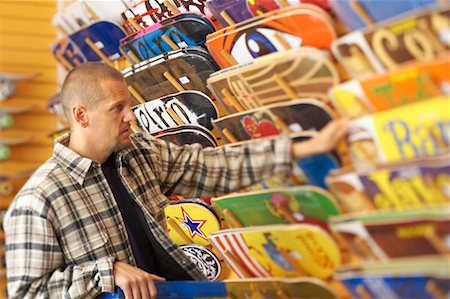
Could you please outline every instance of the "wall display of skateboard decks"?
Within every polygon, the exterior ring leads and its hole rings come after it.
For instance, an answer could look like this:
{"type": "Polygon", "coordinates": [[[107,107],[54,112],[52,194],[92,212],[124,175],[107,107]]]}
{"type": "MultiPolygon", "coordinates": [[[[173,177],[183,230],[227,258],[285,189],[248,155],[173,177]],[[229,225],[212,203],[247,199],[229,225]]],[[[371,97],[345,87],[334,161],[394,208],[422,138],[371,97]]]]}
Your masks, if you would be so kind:
{"type": "Polygon", "coordinates": [[[450,203],[450,195],[448,188],[450,181],[450,155],[448,153],[436,156],[404,161],[379,164],[369,167],[356,170],[352,169],[343,169],[333,172],[328,176],[327,181],[330,190],[336,197],[341,207],[347,212],[361,212],[375,210],[401,210],[435,208],[441,205],[450,203]]]}
{"type": "Polygon", "coordinates": [[[450,210],[448,204],[445,208],[414,211],[401,211],[354,214],[332,217],[330,221],[330,226],[336,236],[340,239],[345,241],[353,254],[357,256],[362,262],[375,261],[380,261],[399,258],[426,256],[436,256],[450,254],[450,249],[448,239],[450,235],[450,210]]]}
{"type": "Polygon", "coordinates": [[[154,1],[144,0],[123,11],[121,14],[124,24],[130,32],[135,32],[167,19],[181,12],[192,12],[202,14],[211,19],[212,15],[206,5],[206,0],[158,0],[154,1]]]}
{"type": "Polygon", "coordinates": [[[316,98],[326,103],[329,102],[327,93],[328,89],[339,83],[339,78],[335,67],[323,52],[317,49],[308,47],[303,47],[269,54],[256,59],[248,64],[234,66],[211,74],[207,81],[208,87],[229,113],[233,113],[258,107],[269,104],[301,98],[316,98]]]}
{"type": "Polygon", "coordinates": [[[223,139],[231,143],[270,136],[278,135],[283,132],[286,133],[296,133],[306,131],[318,131],[334,118],[332,111],[320,101],[312,99],[303,99],[301,100],[278,103],[226,116],[213,121],[213,124],[222,135],[223,139]]]}
{"type": "Polygon", "coordinates": [[[146,60],[173,50],[190,46],[202,46],[205,44],[207,35],[213,33],[215,30],[214,24],[207,18],[199,14],[189,13],[183,13],[170,18],[155,24],[125,38],[120,41],[120,49],[125,56],[134,64],[140,61],[146,60]]]}
{"type": "Polygon", "coordinates": [[[450,294],[450,278],[449,267],[450,261],[448,257],[429,257],[427,258],[411,258],[400,260],[394,260],[387,263],[374,263],[359,267],[343,267],[336,270],[335,277],[342,282],[351,292],[355,299],[360,299],[371,298],[375,299],[392,298],[404,298],[427,299],[447,298],[450,294]]]}
{"type": "Polygon", "coordinates": [[[206,87],[206,80],[211,73],[217,71],[218,67],[204,49],[197,47],[193,48],[189,47],[164,54],[149,60],[144,61],[132,67],[126,68],[123,72],[126,81],[132,94],[141,102],[147,101],[174,93],[186,90],[197,90],[209,96],[211,93],[206,87]]]}
{"type": "Polygon", "coordinates": [[[56,13],[52,19],[52,25],[57,28],[66,35],[69,35],[89,26],[100,20],[111,22],[121,26],[123,22],[121,18],[120,13],[130,6],[137,4],[140,0],[107,1],[90,1],[76,0],[66,6],[60,11],[56,13]]]}
{"type": "Polygon", "coordinates": [[[332,216],[340,215],[339,209],[333,196],[329,193],[321,188],[309,186],[299,186],[301,187],[282,188],[272,189],[219,197],[212,199],[212,206],[222,214],[224,218],[230,226],[235,228],[276,224],[290,224],[303,223],[316,225],[328,231],[328,219],[332,216]]]}
{"type": "Polygon", "coordinates": [[[12,73],[0,72],[0,101],[6,100],[8,98],[12,96],[13,96],[16,91],[16,89],[17,81],[28,80],[38,77],[41,73],[20,74],[12,73]]]}
{"type": "Polygon", "coordinates": [[[337,17],[345,26],[349,32],[353,31],[393,18],[398,18],[404,16],[414,15],[416,11],[424,7],[439,5],[439,0],[402,1],[367,0],[350,1],[342,0],[336,0],[328,2],[337,17]]]}
{"type": "MultiPolygon", "coordinates": [[[[333,290],[325,283],[319,279],[308,277],[301,277],[297,278],[254,278],[234,280],[216,281],[177,281],[155,282],[155,286],[158,294],[158,298],[180,298],[184,299],[225,298],[256,298],[275,299],[279,298],[290,299],[302,298],[303,299],[335,299],[339,298],[333,290]]],[[[117,289],[114,294],[109,294],[105,293],[95,298],[99,299],[125,299],[122,289],[117,289]]]]}
{"type": "Polygon", "coordinates": [[[335,268],[340,264],[341,258],[339,250],[335,242],[328,233],[316,226],[308,224],[292,224],[288,225],[272,225],[224,230],[214,233],[210,238],[212,244],[220,253],[228,264],[240,278],[259,277],[287,277],[310,276],[325,279],[331,276],[335,268]]]}
{"type": "Polygon", "coordinates": [[[210,130],[214,129],[213,128],[210,120],[218,118],[218,112],[216,107],[210,98],[204,94],[198,91],[189,90],[165,96],[161,98],[152,100],[132,107],[132,110],[137,118],[137,125],[145,132],[152,134],[166,129],[175,127],[184,124],[198,124],[210,130]]]}
{"type": "Polygon", "coordinates": [[[448,8],[440,10],[426,10],[414,15],[405,17],[404,19],[376,25],[367,29],[355,31],[339,38],[333,42],[332,49],[334,55],[342,65],[353,77],[382,72],[386,70],[394,70],[401,64],[414,60],[430,60],[441,55],[448,55],[449,47],[448,33],[450,29],[450,11],[448,8]]]}
{"type": "Polygon", "coordinates": [[[111,63],[118,60],[122,55],[119,50],[119,40],[127,36],[121,27],[113,23],[106,21],[98,21],[63,38],[51,45],[51,50],[56,60],[68,70],[86,61],[103,61],[111,63]]]}
{"type": "Polygon", "coordinates": [[[354,165],[372,164],[376,162],[389,162],[435,155],[443,153],[448,150],[450,129],[449,123],[450,117],[449,102],[450,96],[442,96],[402,106],[376,113],[370,116],[365,116],[351,121],[347,140],[349,144],[349,150],[350,156],[354,165]],[[416,117],[420,114],[420,118],[416,117]]]}
{"type": "Polygon", "coordinates": [[[449,95],[450,78],[448,76],[448,69],[450,69],[450,55],[445,55],[447,56],[429,61],[421,61],[408,63],[396,70],[382,73],[365,77],[361,79],[354,79],[332,87],[329,91],[329,97],[340,114],[352,118],[358,117],[380,111],[441,95],[449,95]]]}
{"type": "Polygon", "coordinates": [[[324,50],[330,49],[332,42],[336,39],[336,34],[329,15],[318,7],[314,5],[303,4],[266,13],[260,16],[225,28],[208,35],[206,43],[208,49],[215,61],[223,68],[238,64],[244,64],[250,62],[256,58],[271,53],[304,46],[309,46],[324,50]],[[302,27],[297,25],[302,23],[302,27]]]}
{"type": "Polygon", "coordinates": [[[192,124],[190,125],[180,125],[176,127],[170,128],[152,134],[157,138],[182,146],[186,144],[198,144],[204,148],[209,147],[218,147],[218,141],[210,131],[201,126],[192,124]]]}
{"type": "Polygon", "coordinates": [[[259,1],[238,0],[234,1],[220,0],[207,1],[206,5],[214,16],[222,25],[224,27],[247,20],[268,12],[284,8],[288,6],[295,6],[306,3],[314,4],[326,10],[330,10],[330,7],[327,0],[298,0],[276,1],[265,1],[257,0],[259,1]]]}

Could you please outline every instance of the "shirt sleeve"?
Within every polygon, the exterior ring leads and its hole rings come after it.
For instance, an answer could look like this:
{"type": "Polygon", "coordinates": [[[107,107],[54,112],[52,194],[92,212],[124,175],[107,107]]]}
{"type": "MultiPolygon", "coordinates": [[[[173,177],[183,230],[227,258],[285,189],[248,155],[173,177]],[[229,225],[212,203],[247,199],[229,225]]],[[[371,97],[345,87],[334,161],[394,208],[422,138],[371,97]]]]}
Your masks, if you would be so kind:
{"type": "MultiPolygon", "coordinates": [[[[3,222],[5,234],[5,254],[7,269],[7,285],[9,298],[93,298],[101,292],[114,292],[114,283],[112,274],[113,258],[107,257],[98,260],[77,265],[67,265],[64,261],[64,256],[50,221],[39,212],[26,208],[15,208],[13,204],[7,213],[3,222]]],[[[38,200],[35,198],[27,198],[27,200],[38,200]]]]}
{"type": "Polygon", "coordinates": [[[292,173],[291,140],[288,136],[281,136],[276,138],[263,139],[238,146],[225,146],[217,148],[202,148],[199,144],[180,146],[159,140],[159,161],[158,159],[159,169],[158,174],[162,193],[169,195],[182,195],[188,197],[207,197],[232,192],[276,175],[283,179],[287,178],[292,173]]]}

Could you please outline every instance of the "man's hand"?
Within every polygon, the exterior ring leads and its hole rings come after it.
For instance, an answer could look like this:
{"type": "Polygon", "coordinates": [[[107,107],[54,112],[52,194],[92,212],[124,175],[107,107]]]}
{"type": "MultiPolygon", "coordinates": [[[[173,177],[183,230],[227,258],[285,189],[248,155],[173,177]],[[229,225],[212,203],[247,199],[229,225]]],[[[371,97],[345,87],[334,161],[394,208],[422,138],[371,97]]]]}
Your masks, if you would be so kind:
{"type": "Polygon", "coordinates": [[[309,156],[317,154],[331,151],[341,139],[347,133],[349,121],[345,118],[337,120],[334,120],[329,123],[316,135],[310,139],[306,141],[293,143],[292,148],[292,154],[294,159],[297,160],[309,156]]]}
{"type": "Polygon", "coordinates": [[[156,289],[153,281],[165,281],[165,278],[152,274],[150,274],[140,269],[125,263],[121,262],[115,262],[113,268],[113,273],[115,285],[119,287],[123,290],[126,299],[139,299],[156,298],[156,289]]]}

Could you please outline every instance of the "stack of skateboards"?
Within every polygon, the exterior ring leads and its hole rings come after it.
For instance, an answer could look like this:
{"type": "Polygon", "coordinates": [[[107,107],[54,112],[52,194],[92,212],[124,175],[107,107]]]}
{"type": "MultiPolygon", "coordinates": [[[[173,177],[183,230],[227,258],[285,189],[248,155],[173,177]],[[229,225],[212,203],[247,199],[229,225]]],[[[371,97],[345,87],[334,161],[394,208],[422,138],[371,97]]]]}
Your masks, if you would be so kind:
{"type": "Polygon", "coordinates": [[[119,69],[123,74],[135,101],[132,108],[138,120],[133,129],[180,145],[197,143],[204,147],[233,146],[283,134],[300,141],[310,139],[333,119],[347,117],[351,119],[350,130],[345,142],[329,152],[293,162],[293,174],[288,180],[273,177],[238,192],[210,199],[176,199],[165,210],[169,235],[203,271],[211,282],[173,282],[157,284],[160,298],[201,298],[216,297],[239,298],[447,298],[450,293],[449,253],[450,221],[449,203],[450,63],[449,47],[450,15],[449,5],[435,0],[411,1],[296,1],[292,0],[276,1],[211,0],[207,1],[127,1],[102,10],[89,2],[76,1],[55,17],[54,22],[67,35],[51,47],[55,57],[68,69],[85,61],[103,61],[119,69]]]}

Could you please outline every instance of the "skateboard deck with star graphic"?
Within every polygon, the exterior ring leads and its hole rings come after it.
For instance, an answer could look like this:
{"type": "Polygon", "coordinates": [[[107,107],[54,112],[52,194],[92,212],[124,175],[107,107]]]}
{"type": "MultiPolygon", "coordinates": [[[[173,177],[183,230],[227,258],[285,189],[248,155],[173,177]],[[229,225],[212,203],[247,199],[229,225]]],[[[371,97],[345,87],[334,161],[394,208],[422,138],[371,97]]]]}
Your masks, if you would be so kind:
{"type": "Polygon", "coordinates": [[[206,45],[212,56],[222,68],[238,64],[244,64],[250,62],[256,58],[271,53],[285,50],[302,46],[308,46],[323,49],[330,49],[332,41],[337,37],[331,22],[331,19],[324,11],[313,5],[302,4],[304,5],[289,7],[275,11],[269,12],[258,17],[228,27],[211,34],[207,37],[206,45]],[[298,24],[304,24],[300,28],[298,24]]]}
{"type": "Polygon", "coordinates": [[[169,236],[176,244],[180,245],[193,243],[204,246],[210,245],[209,236],[210,238],[212,232],[220,231],[220,219],[212,208],[205,203],[199,200],[183,200],[181,201],[176,201],[165,207],[164,211],[166,216],[166,221],[169,232],[169,236]]]}
{"type": "Polygon", "coordinates": [[[206,87],[206,81],[210,74],[218,70],[218,66],[212,60],[205,50],[198,47],[195,48],[181,49],[158,56],[150,60],[142,62],[132,67],[125,69],[123,72],[127,84],[132,88],[146,101],[164,96],[184,90],[197,90],[209,96],[211,93],[206,87]]]}
{"type": "Polygon", "coordinates": [[[420,210],[398,211],[379,211],[368,213],[356,213],[338,216],[331,218],[330,223],[330,227],[336,237],[345,242],[353,255],[357,256],[362,262],[383,261],[400,258],[449,255],[450,251],[447,240],[450,233],[450,212],[448,205],[443,208],[420,210]]]}
{"type": "Polygon", "coordinates": [[[335,216],[340,214],[339,209],[333,196],[329,193],[321,188],[310,186],[299,186],[301,187],[279,188],[266,190],[232,195],[228,195],[212,199],[212,206],[221,213],[230,227],[239,227],[258,226],[274,224],[287,224],[304,223],[317,225],[326,230],[328,229],[327,223],[330,216],[335,216]]]}
{"type": "Polygon", "coordinates": [[[288,225],[272,225],[244,228],[224,230],[214,233],[210,238],[212,244],[220,253],[228,264],[240,278],[259,277],[287,277],[310,276],[323,279],[330,277],[335,269],[340,263],[341,259],[340,252],[335,242],[327,232],[317,226],[306,224],[290,224],[288,225]]]}
{"type": "Polygon", "coordinates": [[[218,118],[218,113],[217,109],[210,98],[201,92],[192,90],[172,94],[156,99],[135,106],[131,108],[137,118],[137,124],[143,131],[152,134],[170,128],[185,124],[195,124],[200,125],[209,130],[213,130],[211,120],[218,118]]]}
{"type": "Polygon", "coordinates": [[[342,169],[332,173],[327,179],[327,183],[331,192],[335,195],[342,209],[347,212],[361,212],[375,210],[394,210],[423,209],[437,207],[450,202],[450,196],[446,190],[450,177],[450,157],[448,153],[437,156],[397,162],[377,164],[373,167],[358,169],[342,169]]]}
{"type": "Polygon", "coordinates": [[[319,131],[330,121],[334,118],[333,112],[328,107],[318,100],[309,99],[300,100],[278,103],[243,112],[233,114],[213,120],[213,125],[222,135],[223,139],[231,143],[271,136],[278,135],[282,133],[297,133],[307,131],[319,131]]]}
{"type": "Polygon", "coordinates": [[[202,126],[196,125],[190,124],[192,125],[180,125],[176,127],[169,128],[152,134],[157,138],[182,146],[188,144],[200,144],[203,148],[210,147],[218,147],[218,142],[214,136],[211,132],[202,126]]]}
{"type": "Polygon", "coordinates": [[[448,108],[450,96],[441,96],[417,102],[383,111],[377,113],[352,120],[349,126],[349,133],[347,139],[349,152],[353,165],[373,164],[377,162],[391,162],[428,156],[438,155],[447,151],[449,144],[449,128],[450,112],[448,108]]]}
{"type": "MultiPolygon", "coordinates": [[[[125,10],[121,14],[124,24],[129,23],[129,19],[133,19],[141,28],[145,28],[174,16],[178,13],[189,12],[199,13],[209,18],[213,15],[206,6],[206,0],[200,0],[196,1],[192,0],[180,0],[176,1],[170,0],[161,0],[153,1],[145,0],[134,5],[125,10]],[[178,12],[171,11],[172,7],[176,9],[178,12]]],[[[137,31],[130,23],[126,27],[130,28],[130,32],[137,31]]]]}
{"type": "Polygon", "coordinates": [[[207,81],[208,87],[229,113],[235,113],[243,110],[255,108],[269,104],[302,98],[316,98],[326,103],[329,102],[327,91],[333,86],[339,83],[339,77],[333,64],[320,50],[308,47],[302,47],[280,52],[272,53],[256,59],[248,64],[235,66],[213,73],[207,81]]]}
{"type": "Polygon", "coordinates": [[[120,49],[133,63],[137,63],[136,58],[143,61],[176,49],[191,46],[201,46],[205,44],[207,35],[214,32],[215,28],[212,22],[202,15],[190,13],[184,13],[148,27],[133,35],[129,36],[121,41],[120,49]]]}
{"type": "Polygon", "coordinates": [[[207,7],[218,21],[225,27],[231,25],[230,22],[237,23],[247,20],[265,13],[283,8],[287,6],[294,6],[307,3],[315,4],[324,9],[329,11],[330,7],[327,0],[289,0],[285,1],[267,0],[258,0],[254,1],[242,0],[233,1],[221,0],[213,0],[207,2],[207,7]]]}
{"type": "Polygon", "coordinates": [[[412,16],[404,16],[403,19],[389,22],[374,26],[367,29],[355,31],[341,37],[333,42],[332,49],[334,55],[337,59],[353,77],[359,77],[365,75],[382,72],[386,70],[394,70],[401,64],[415,60],[420,60],[424,61],[433,59],[448,52],[449,48],[449,41],[448,34],[450,27],[449,23],[450,17],[450,10],[448,8],[440,10],[432,9],[423,11],[412,16]]]}
{"type": "Polygon", "coordinates": [[[352,118],[358,117],[410,103],[441,95],[450,94],[447,87],[449,83],[448,72],[450,68],[450,55],[428,61],[419,61],[408,63],[398,69],[391,71],[387,71],[380,74],[373,75],[360,79],[354,79],[332,87],[329,91],[329,97],[338,111],[343,115],[352,118]]]}

